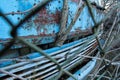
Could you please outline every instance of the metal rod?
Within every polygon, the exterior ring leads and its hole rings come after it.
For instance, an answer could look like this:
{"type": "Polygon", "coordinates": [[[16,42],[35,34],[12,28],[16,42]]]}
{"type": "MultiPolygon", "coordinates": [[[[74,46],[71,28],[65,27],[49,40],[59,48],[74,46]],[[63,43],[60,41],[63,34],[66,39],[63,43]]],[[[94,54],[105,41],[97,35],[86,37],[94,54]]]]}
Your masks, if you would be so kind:
{"type": "Polygon", "coordinates": [[[0,69],[0,73],[1,72],[14,77],[21,80],[28,80],[20,76],[18,76],[12,73],[10,73],[2,69],[0,69]]]}

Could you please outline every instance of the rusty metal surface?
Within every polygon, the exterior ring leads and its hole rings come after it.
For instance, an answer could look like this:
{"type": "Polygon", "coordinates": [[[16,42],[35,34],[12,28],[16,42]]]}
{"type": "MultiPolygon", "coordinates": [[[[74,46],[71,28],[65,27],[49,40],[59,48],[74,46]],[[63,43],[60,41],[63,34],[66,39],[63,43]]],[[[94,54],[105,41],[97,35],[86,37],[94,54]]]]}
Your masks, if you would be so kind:
{"type": "MultiPolygon", "coordinates": [[[[37,14],[27,21],[20,27],[18,32],[19,36],[26,38],[26,40],[32,43],[39,44],[44,44],[52,42],[55,40],[55,35],[58,33],[60,25],[61,13],[63,4],[63,0],[54,0],[52,1],[44,7],[37,14]]],[[[30,11],[31,13],[31,8],[32,8],[42,1],[43,0],[13,0],[9,1],[7,0],[3,0],[5,1],[0,1],[0,9],[6,14],[9,19],[11,19],[14,24],[16,24],[22,20],[30,11]],[[10,4],[7,4],[8,3],[10,4]],[[7,6],[4,6],[5,5],[7,6]]],[[[94,25],[92,20],[87,9],[87,7],[85,7],[82,12],[82,13],[79,17],[69,35],[72,36],[82,33],[88,35],[90,31],[90,27],[94,25]]],[[[11,38],[10,34],[9,36],[9,31],[11,30],[8,24],[0,17],[0,44],[1,48],[5,46],[6,46],[6,44],[11,38]]],[[[69,7],[68,22],[67,24],[69,25],[72,19],[75,14],[79,0],[69,0],[69,4],[68,2],[69,7]]],[[[95,8],[94,11],[93,9],[97,21],[101,20],[102,16],[101,17],[101,13],[98,13],[95,8]]],[[[14,47],[13,45],[13,48],[19,48],[21,45],[18,43],[16,43],[14,47]]]]}

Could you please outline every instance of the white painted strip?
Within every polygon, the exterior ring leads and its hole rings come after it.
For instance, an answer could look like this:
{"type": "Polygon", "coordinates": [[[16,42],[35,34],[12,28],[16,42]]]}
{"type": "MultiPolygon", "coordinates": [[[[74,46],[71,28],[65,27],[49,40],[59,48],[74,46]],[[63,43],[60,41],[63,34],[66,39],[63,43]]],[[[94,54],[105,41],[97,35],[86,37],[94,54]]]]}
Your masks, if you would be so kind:
{"type": "MultiPolygon", "coordinates": [[[[14,64],[3,68],[1,68],[5,70],[13,68],[24,65],[30,62],[19,62],[21,63],[14,64]]],[[[81,42],[73,46],[68,47],[64,49],[60,50],[50,54],[51,56],[59,53],[68,49],[70,49],[83,43],[87,41],[88,40],[81,42]]],[[[32,60],[36,60],[44,58],[44,56],[39,57],[32,60]]]]}
{"type": "MultiPolygon", "coordinates": [[[[12,68],[9,72],[13,73],[24,70],[29,68],[34,67],[43,63],[45,63],[49,61],[50,60],[46,60],[42,61],[34,63],[32,62],[33,63],[27,62],[20,62],[23,63],[20,67],[20,65],[18,66],[16,65],[13,69],[12,68]],[[28,63],[28,64],[27,65],[27,63],[28,63]],[[24,65],[23,66],[23,64],[24,64],[24,65]],[[26,64],[26,65],[25,66],[25,64],[26,64]],[[16,68],[15,69],[15,67],[16,67],[16,68]],[[17,69],[17,67],[18,67],[18,68],[17,69]]],[[[80,46],[77,47],[69,51],[62,53],[59,54],[54,57],[53,58],[63,55],[67,54],[66,53],[75,51],[76,49],[80,47],[80,46]]],[[[1,74],[2,77],[6,75],[7,74],[1,74]]],[[[34,59],[32,60],[36,60],[38,59],[34,59]]],[[[38,60],[40,58],[39,56],[38,60]]]]}
{"type": "MultiPolygon", "coordinates": [[[[13,69],[12,72],[13,72],[16,71],[14,72],[18,71],[23,70],[23,68],[19,69],[21,68],[17,69],[13,69]]],[[[73,49],[69,52],[72,52],[78,49],[80,46],[78,47],[73,49]]],[[[30,64],[31,65],[26,65],[28,66],[32,65],[30,64]]],[[[90,44],[92,41],[89,43],[90,44]]],[[[93,41],[95,41],[94,39],[93,41]]],[[[24,67],[23,65],[22,67],[24,67]]],[[[92,45],[92,44],[91,43],[91,45],[92,45]]],[[[89,46],[88,45],[88,47],[89,47],[89,46]]],[[[60,55],[61,55],[61,54],[60,53],[60,55]]],[[[36,66],[37,66],[37,65],[36,64],[36,66]]],[[[27,68],[27,67],[26,66],[26,68],[27,68]]]]}

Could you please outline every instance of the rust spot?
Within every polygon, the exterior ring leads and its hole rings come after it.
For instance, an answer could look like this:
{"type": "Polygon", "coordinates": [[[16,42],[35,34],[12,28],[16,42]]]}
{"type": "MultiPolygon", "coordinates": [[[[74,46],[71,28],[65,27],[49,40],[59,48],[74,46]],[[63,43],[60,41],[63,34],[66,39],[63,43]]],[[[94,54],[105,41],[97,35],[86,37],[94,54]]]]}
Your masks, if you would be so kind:
{"type": "Polygon", "coordinates": [[[20,12],[18,9],[17,12],[20,12]]]}
{"type": "Polygon", "coordinates": [[[34,21],[35,24],[38,25],[36,24],[41,24],[45,25],[46,24],[59,23],[60,21],[60,16],[61,12],[60,11],[56,11],[56,13],[54,14],[49,14],[44,7],[37,15],[35,20],[34,21]]]}
{"type": "Polygon", "coordinates": [[[12,17],[14,15],[14,11],[12,11],[12,17]]]}
{"type": "Polygon", "coordinates": [[[35,6],[37,4],[35,3],[32,5],[35,6]]]}
{"type": "Polygon", "coordinates": [[[20,20],[20,17],[16,18],[19,20],[20,20]]]}
{"type": "Polygon", "coordinates": [[[58,3],[61,3],[61,1],[59,0],[58,3]]]}

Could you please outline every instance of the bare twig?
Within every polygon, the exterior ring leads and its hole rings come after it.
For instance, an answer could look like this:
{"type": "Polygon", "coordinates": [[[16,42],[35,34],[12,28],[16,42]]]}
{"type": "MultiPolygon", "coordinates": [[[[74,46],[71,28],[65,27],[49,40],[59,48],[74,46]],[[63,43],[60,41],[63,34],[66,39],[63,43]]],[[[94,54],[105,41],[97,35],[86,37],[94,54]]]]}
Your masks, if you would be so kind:
{"type": "Polygon", "coordinates": [[[62,13],[61,23],[59,32],[56,39],[56,46],[59,46],[63,44],[64,38],[61,37],[67,32],[65,32],[67,27],[68,13],[68,0],[64,0],[64,3],[62,13]]]}
{"type": "Polygon", "coordinates": [[[105,50],[110,38],[114,27],[115,27],[115,24],[117,20],[117,17],[115,17],[115,19],[111,28],[107,38],[104,45],[103,46],[104,51],[105,50]]]}
{"type": "Polygon", "coordinates": [[[25,11],[21,12],[20,11],[16,12],[12,12],[4,13],[4,15],[18,15],[16,14],[20,15],[18,14],[24,14],[32,12],[36,7],[37,6],[39,5],[36,5],[31,8],[25,11]]]}
{"type": "MultiPolygon", "coordinates": [[[[103,78],[108,79],[110,80],[111,78],[107,76],[102,76],[103,78]]],[[[94,77],[100,77],[102,75],[97,75],[94,77]]],[[[91,76],[91,77],[95,75],[91,74],[87,76],[91,76]]]]}
{"type": "Polygon", "coordinates": [[[81,0],[76,11],[75,15],[67,29],[65,30],[65,34],[64,34],[61,36],[59,42],[60,40],[61,45],[58,46],[61,46],[63,44],[67,37],[67,36],[71,30],[73,26],[78,18],[81,12],[85,5],[86,4],[83,4],[82,0],[81,0]],[[81,7],[81,5],[82,5],[82,6],[81,7]]]}

